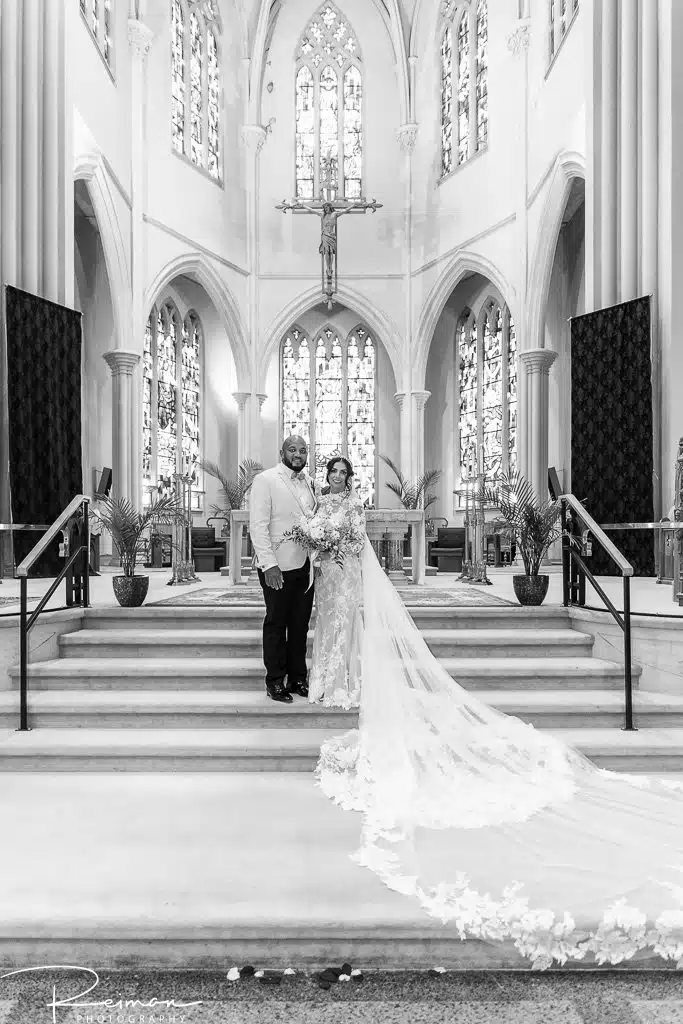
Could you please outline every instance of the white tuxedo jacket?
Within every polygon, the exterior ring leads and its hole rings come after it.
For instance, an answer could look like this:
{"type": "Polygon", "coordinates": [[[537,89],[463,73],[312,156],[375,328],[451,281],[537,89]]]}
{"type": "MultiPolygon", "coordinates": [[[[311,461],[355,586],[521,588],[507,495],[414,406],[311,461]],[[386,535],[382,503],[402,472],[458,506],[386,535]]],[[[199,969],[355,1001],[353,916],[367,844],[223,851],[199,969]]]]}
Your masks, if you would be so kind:
{"type": "Polygon", "coordinates": [[[258,567],[264,571],[277,565],[284,571],[301,568],[308,557],[307,552],[291,539],[278,544],[285,532],[291,529],[303,513],[314,510],[317,501],[313,484],[305,471],[298,474],[299,479],[292,479],[292,471],[281,464],[258,474],[252,484],[249,503],[250,519],[250,535],[258,567]]]}

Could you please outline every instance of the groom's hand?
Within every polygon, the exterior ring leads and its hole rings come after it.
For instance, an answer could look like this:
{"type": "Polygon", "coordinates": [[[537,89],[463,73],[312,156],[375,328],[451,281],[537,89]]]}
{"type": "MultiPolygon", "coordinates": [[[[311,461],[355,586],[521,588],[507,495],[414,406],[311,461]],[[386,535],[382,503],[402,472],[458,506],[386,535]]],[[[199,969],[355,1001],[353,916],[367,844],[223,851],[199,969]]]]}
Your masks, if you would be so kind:
{"type": "Polygon", "coordinates": [[[264,578],[267,586],[277,590],[282,589],[283,585],[283,577],[282,572],[279,566],[274,566],[264,571],[264,578]]]}

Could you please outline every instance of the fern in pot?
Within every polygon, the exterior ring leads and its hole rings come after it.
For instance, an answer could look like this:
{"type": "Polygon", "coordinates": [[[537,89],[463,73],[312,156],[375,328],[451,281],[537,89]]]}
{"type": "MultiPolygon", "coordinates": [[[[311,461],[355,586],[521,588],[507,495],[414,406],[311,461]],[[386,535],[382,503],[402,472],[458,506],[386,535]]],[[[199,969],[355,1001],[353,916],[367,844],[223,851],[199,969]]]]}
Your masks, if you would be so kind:
{"type": "Polygon", "coordinates": [[[174,496],[164,496],[153,502],[150,507],[141,512],[126,498],[103,497],[98,500],[97,507],[92,509],[92,514],[110,534],[114,546],[120,558],[122,574],[113,577],[113,587],[116,598],[120,605],[126,607],[140,607],[148,594],[149,576],[135,574],[136,563],[142,552],[145,533],[153,523],[169,525],[185,521],[181,503],[174,496]]]}
{"type": "Polygon", "coordinates": [[[501,514],[501,520],[491,525],[499,532],[504,532],[514,537],[525,570],[524,574],[513,576],[513,587],[518,600],[523,605],[541,605],[548,591],[549,575],[540,573],[541,566],[550,546],[561,536],[561,503],[557,501],[538,501],[531,485],[521,473],[514,472],[502,475],[492,486],[485,486],[481,496],[486,505],[495,507],[501,514]]]}

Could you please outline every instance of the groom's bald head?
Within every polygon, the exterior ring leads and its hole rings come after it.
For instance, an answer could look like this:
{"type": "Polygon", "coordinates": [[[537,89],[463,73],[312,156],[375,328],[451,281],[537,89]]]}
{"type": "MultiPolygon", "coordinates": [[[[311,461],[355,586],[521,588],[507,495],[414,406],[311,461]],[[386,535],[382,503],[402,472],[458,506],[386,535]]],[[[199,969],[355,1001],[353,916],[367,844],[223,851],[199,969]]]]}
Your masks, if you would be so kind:
{"type": "Polygon", "coordinates": [[[299,472],[305,467],[308,457],[308,447],[304,439],[297,435],[289,435],[283,442],[281,450],[281,458],[283,463],[290,469],[295,472],[299,472]]]}

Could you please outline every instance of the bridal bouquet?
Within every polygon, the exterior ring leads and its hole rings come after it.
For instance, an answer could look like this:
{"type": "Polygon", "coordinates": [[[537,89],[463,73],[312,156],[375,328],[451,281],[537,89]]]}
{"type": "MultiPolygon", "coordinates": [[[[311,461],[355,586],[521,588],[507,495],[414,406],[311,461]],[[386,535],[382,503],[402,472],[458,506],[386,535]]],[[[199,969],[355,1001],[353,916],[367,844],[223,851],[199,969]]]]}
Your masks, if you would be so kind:
{"type": "Polygon", "coordinates": [[[342,513],[337,513],[330,516],[316,513],[308,518],[303,519],[283,535],[282,540],[289,539],[293,540],[307,551],[315,565],[320,563],[320,555],[329,554],[338,566],[343,566],[345,552],[349,550],[358,554],[364,545],[364,534],[342,513]]]}

